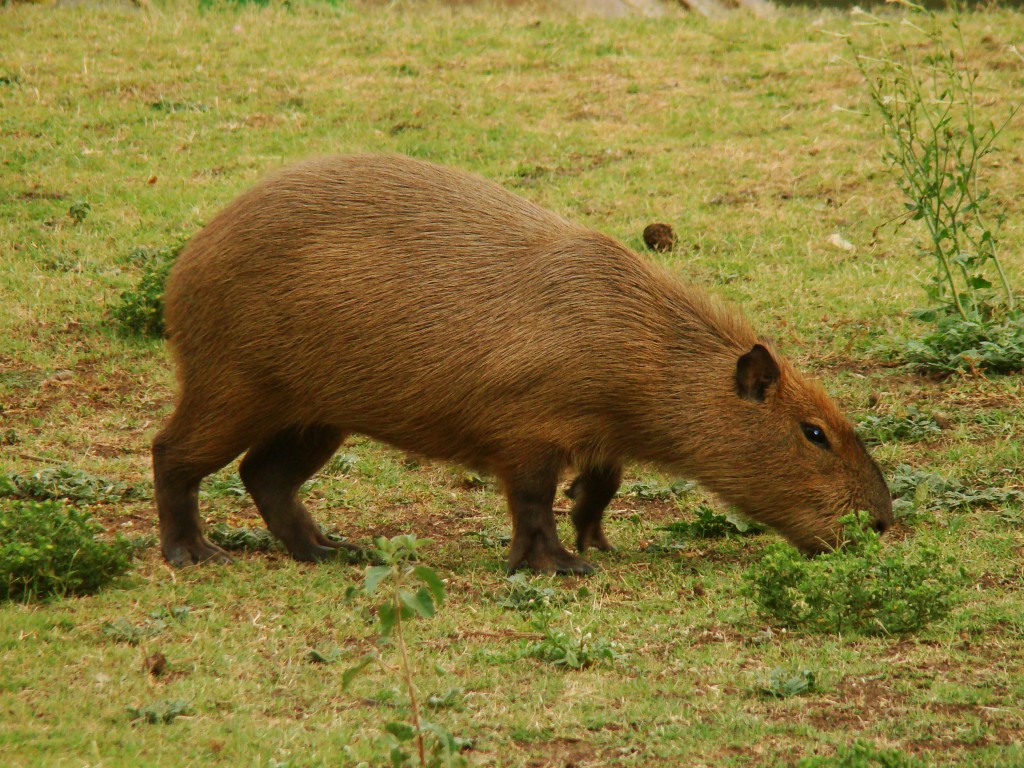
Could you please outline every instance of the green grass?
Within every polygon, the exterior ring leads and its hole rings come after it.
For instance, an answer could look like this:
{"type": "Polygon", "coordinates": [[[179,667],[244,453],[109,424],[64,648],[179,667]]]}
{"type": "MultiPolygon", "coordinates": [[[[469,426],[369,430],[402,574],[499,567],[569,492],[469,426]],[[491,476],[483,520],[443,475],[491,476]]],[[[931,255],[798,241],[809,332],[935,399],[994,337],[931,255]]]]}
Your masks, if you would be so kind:
{"type": "MultiPolygon", "coordinates": [[[[905,637],[854,637],[786,631],[762,618],[741,593],[743,572],[758,563],[774,536],[669,537],[665,529],[710,500],[645,467],[631,467],[607,527],[619,551],[593,557],[602,570],[589,579],[540,580],[527,598],[514,597],[503,568],[510,525],[498,489],[457,469],[418,462],[361,438],[308,487],[309,503],[325,527],[360,542],[408,531],[435,541],[423,555],[446,583],[446,601],[435,618],[408,629],[418,688],[427,696],[463,691],[429,717],[474,745],[466,757],[478,765],[861,765],[881,754],[893,765],[1015,766],[1024,763],[1024,603],[1021,598],[1024,522],[1020,499],[1024,418],[1019,377],[929,379],[890,366],[886,346],[924,330],[910,314],[925,303],[912,228],[874,230],[900,211],[900,192],[881,164],[882,141],[861,80],[838,33],[872,38],[844,13],[785,10],[766,23],[739,13],[715,22],[671,12],[663,19],[584,20],[531,8],[294,4],[238,8],[14,5],[0,12],[0,469],[25,478],[47,468],[71,468],[133,492],[82,502],[110,534],[154,535],[148,446],[173,403],[173,377],[162,341],[122,335],[112,312],[146,268],[137,249],[172,249],[263,173],[300,157],[349,151],[399,151],[479,172],[542,204],[642,248],[641,231],[654,220],[673,224],[679,245],[658,260],[743,306],[761,330],[822,379],[845,409],[872,432],[877,459],[910,490],[932,473],[948,483],[908,492],[895,538],[917,537],[956,559],[969,576],[962,600],[949,616],[905,637]],[[581,670],[563,669],[524,652],[545,637],[536,627],[540,610],[553,631],[609,643],[618,656],[581,670]],[[765,682],[808,673],[814,683],[798,695],[764,695],[765,682]],[[836,232],[856,247],[851,253],[828,244],[836,232]]],[[[10,766],[382,765],[382,724],[407,717],[404,689],[381,672],[368,672],[342,692],[342,676],[366,651],[374,630],[350,590],[363,580],[360,565],[297,565],[278,551],[236,554],[237,564],[171,572],[151,546],[114,590],[40,605],[0,604],[0,753],[10,766]],[[158,652],[168,660],[159,676],[144,661],[158,652]]],[[[992,10],[964,16],[966,42],[983,70],[978,94],[996,104],[1024,91],[1024,65],[1006,46],[1022,47],[1024,16],[992,10]]],[[[1024,274],[1024,204],[1019,192],[1024,124],[1010,126],[988,183],[1009,217],[1001,241],[1009,274],[1024,274]]],[[[262,526],[228,469],[204,486],[204,513],[212,524],[262,526]]]]}

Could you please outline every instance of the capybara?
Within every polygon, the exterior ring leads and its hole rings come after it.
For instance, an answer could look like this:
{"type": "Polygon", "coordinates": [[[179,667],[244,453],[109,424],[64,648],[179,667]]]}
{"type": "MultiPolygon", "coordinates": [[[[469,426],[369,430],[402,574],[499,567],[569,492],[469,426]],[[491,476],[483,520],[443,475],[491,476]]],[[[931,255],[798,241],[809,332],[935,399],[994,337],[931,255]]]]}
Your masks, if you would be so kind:
{"type": "Polygon", "coordinates": [[[197,503],[200,480],[245,451],[239,473],[269,529],[298,560],[317,561],[337,553],[297,496],[297,489],[355,432],[419,455],[456,462],[496,475],[503,484],[514,527],[508,567],[548,572],[590,572],[591,566],[561,546],[552,507],[561,471],[575,467],[573,516],[577,550],[611,548],[602,528],[602,513],[619,486],[624,460],[650,462],[696,481],[747,515],[773,527],[807,553],[829,549],[843,540],[839,517],[852,510],[870,510],[879,531],[891,524],[891,500],[884,478],[850,425],[819,385],[801,375],[736,312],[604,235],[568,221],[477,176],[404,157],[367,155],[312,160],[285,169],[234,200],[191,240],[172,269],[165,293],[166,322],[180,387],[177,409],[152,446],[162,553],[177,566],[229,558],[203,536],[197,503]]]}

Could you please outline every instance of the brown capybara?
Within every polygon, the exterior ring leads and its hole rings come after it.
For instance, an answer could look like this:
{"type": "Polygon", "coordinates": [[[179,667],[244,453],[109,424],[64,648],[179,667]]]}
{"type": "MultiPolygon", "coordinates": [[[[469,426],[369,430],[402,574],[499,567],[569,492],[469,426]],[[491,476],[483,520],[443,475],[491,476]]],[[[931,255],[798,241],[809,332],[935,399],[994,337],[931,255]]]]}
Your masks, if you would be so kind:
{"type": "Polygon", "coordinates": [[[547,572],[589,572],[590,565],[560,545],[552,506],[562,469],[575,466],[573,519],[578,550],[610,548],[600,521],[619,485],[624,460],[651,462],[698,482],[749,516],[773,527],[806,552],[821,551],[842,541],[838,518],[851,510],[869,510],[881,531],[891,524],[891,498],[882,476],[853,429],[819,385],[803,377],[765,340],[759,340],[743,317],[602,234],[565,220],[477,176],[402,157],[368,155],[315,160],[290,167],[237,198],[189,243],[172,270],[166,289],[166,321],[181,389],[176,411],[153,445],[154,475],[163,554],[178,567],[228,556],[203,536],[197,503],[200,480],[245,451],[239,473],[269,529],[300,561],[328,558],[336,551],[296,495],[298,488],[355,432],[417,454],[461,463],[496,475],[502,481],[514,524],[509,566],[547,572]]]}

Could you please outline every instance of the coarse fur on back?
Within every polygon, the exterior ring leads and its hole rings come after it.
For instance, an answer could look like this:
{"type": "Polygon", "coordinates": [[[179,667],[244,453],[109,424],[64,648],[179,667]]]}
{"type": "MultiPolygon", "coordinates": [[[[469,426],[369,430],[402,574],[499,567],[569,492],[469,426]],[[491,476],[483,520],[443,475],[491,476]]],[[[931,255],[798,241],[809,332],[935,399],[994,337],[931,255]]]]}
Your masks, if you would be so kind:
{"type": "Polygon", "coordinates": [[[188,563],[223,555],[202,537],[194,495],[200,479],[247,450],[240,472],[269,526],[298,558],[320,559],[332,549],[294,493],[351,432],[364,434],[412,452],[493,472],[503,481],[514,521],[511,568],[526,564],[538,570],[584,571],[589,567],[559,544],[550,507],[561,470],[571,465],[581,473],[573,485],[578,548],[609,546],[601,528],[601,513],[618,486],[624,460],[650,461],[691,478],[811,552],[832,546],[841,538],[837,517],[852,509],[870,509],[884,528],[891,520],[890,498],[880,473],[851,427],[819,385],[802,376],[735,311],[600,233],[578,226],[477,176],[402,157],[367,155],[314,160],[287,168],[237,198],[189,243],[173,270],[166,289],[166,319],[181,391],[176,412],[153,446],[163,550],[171,562],[188,563]]]}

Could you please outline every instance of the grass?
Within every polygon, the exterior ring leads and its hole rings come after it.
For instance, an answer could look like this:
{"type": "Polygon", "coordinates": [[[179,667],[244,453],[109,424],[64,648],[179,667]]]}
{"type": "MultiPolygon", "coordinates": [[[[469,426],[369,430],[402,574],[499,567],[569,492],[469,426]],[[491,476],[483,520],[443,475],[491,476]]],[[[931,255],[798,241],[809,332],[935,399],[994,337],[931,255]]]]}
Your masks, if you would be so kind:
{"type": "MultiPolygon", "coordinates": [[[[514,766],[619,765],[860,765],[881,754],[893,765],[1015,766],[1024,762],[1024,609],[1021,598],[1024,521],[1020,499],[1024,418],[1019,377],[929,379],[892,366],[883,350],[891,338],[919,336],[920,275],[909,230],[874,229],[900,212],[900,193],[881,162],[882,144],[861,79],[837,33],[869,36],[842,12],[784,10],[768,23],[737,13],[717,22],[673,13],[662,19],[585,20],[533,8],[372,7],[296,3],[201,11],[186,5],[18,5],[3,9],[0,89],[0,471],[24,478],[61,466],[133,491],[82,503],[110,534],[154,535],[148,445],[173,404],[173,377],[162,342],[121,334],[112,312],[145,271],[143,254],[176,247],[232,197],[275,166],[313,154],[394,150],[474,170],[639,248],[647,223],[671,222],[679,244],[659,261],[739,304],[878,438],[873,453],[907,488],[908,525],[893,531],[956,555],[970,582],[952,614],[907,637],[853,637],[782,631],[741,595],[742,577],[772,543],[774,536],[667,537],[665,530],[710,500],[649,468],[632,466],[607,526],[619,552],[594,556],[596,576],[509,586],[503,568],[509,527],[498,489],[457,469],[416,462],[365,439],[352,440],[342,459],[309,484],[308,502],[326,528],[360,542],[411,531],[436,542],[423,555],[446,583],[446,602],[432,621],[410,625],[408,639],[424,699],[461,688],[458,703],[430,716],[471,744],[470,764],[514,766]],[[522,652],[543,639],[534,615],[543,610],[552,628],[614,646],[619,659],[566,671],[522,652]],[[797,696],[760,693],[780,669],[815,681],[797,696]],[[828,244],[833,233],[854,245],[853,252],[828,244]],[[937,432],[917,417],[942,417],[937,432]]],[[[0,749],[5,765],[381,765],[381,725],[408,715],[402,687],[370,674],[342,692],[342,675],[366,652],[367,618],[351,596],[362,566],[295,564],[278,551],[236,554],[237,564],[171,572],[150,546],[116,590],[44,604],[0,604],[0,749]],[[167,660],[161,674],[147,660],[159,653],[167,660]]],[[[964,36],[981,73],[979,96],[1004,103],[1024,89],[1024,65],[1006,46],[1022,44],[1024,17],[1005,10],[966,14],[964,36]]],[[[1012,124],[987,184],[1006,202],[1002,246],[1009,275],[1024,274],[1020,148],[1024,127],[1012,124]]],[[[228,469],[203,488],[209,523],[256,529],[262,525],[228,469]]]]}

